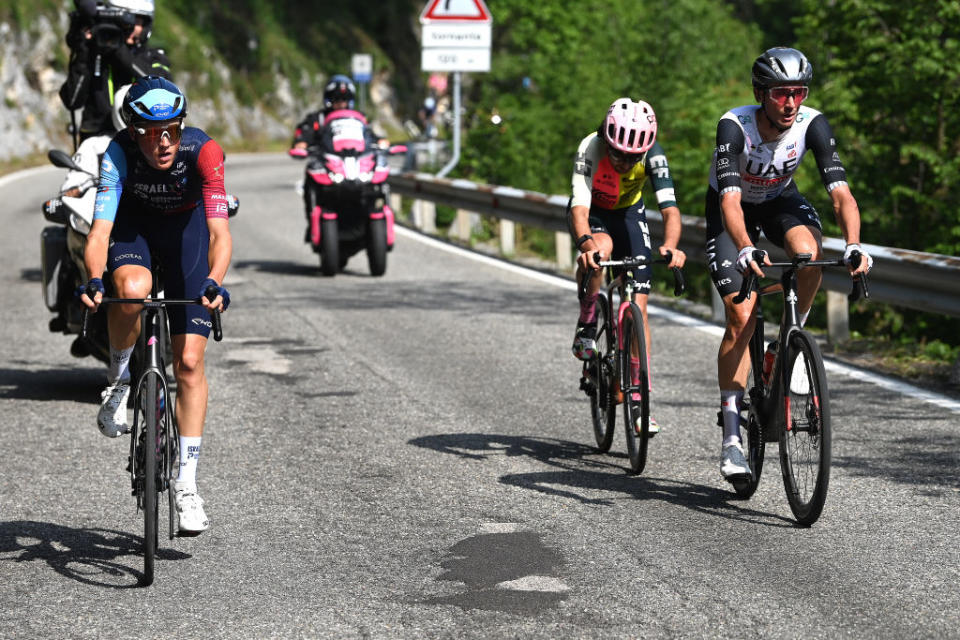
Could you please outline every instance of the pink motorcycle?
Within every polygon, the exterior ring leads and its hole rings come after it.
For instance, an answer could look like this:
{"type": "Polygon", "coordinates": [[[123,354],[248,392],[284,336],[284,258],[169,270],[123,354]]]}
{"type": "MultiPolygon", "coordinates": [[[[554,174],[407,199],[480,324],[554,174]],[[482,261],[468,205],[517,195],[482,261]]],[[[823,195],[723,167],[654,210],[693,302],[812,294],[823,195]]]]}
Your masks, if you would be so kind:
{"type": "Polygon", "coordinates": [[[387,253],[394,245],[394,213],[387,203],[389,167],[387,163],[387,156],[406,152],[406,146],[396,145],[383,150],[376,142],[363,115],[356,111],[345,109],[332,112],[326,116],[320,144],[306,149],[290,149],[289,156],[308,160],[304,185],[309,212],[309,240],[314,251],[320,254],[320,271],[326,276],[333,276],[344,267],[351,256],[365,248],[371,274],[378,277],[385,273],[387,253]]]}

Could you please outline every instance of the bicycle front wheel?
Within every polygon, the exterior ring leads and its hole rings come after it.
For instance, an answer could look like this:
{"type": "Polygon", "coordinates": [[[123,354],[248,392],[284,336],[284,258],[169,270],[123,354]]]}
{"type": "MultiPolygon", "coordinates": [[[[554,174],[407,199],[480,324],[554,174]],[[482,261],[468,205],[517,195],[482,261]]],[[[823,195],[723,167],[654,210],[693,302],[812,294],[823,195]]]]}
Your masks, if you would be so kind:
{"type": "Polygon", "coordinates": [[[758,487],[762,471],[765,449],[765,441],[759,408],[763,400],[764,385],[761,373],[764,359],[764,326],[762,317],[757,317],[754,331],[749,344],[750,368],[747,379],[750,390],[745,400],[748,405],[746,423],[741,425],[741,440],[751,472],[750,479],[740,479],[733,481],[733,487],[738,497],[745,499],[752,497],[758,487]]]}
{"type": "Polygon", "coordinates": [[[145,587],[153,583],[154,577],[154,563],[158,542],[158,424],[164,411],[159,402],[165,401],[163,381],[155,371],[148,371],[142,379],[141,384],[143,404],[142,411],[144,425],[142,430],[143,464],[143,489],[142,504],[144,519],[144,572],[143,583],[145,587]]]}
{"type": "Polygon", "coordinates": [[[639,307],[631,302],[622,319],[621,332],[623,342],[620,357],[621,384],[624,391],[624,427],[626,436],[628,453],[632,472],[638,474],[642,472],[646,463],[649,434],[649,377],[643,317],[639,307]]]}
{"type": "Polygon", "coordinates": [[[820,517],[826,498],[829,482],[831,459],[831,432],[828,388],[822,357],[817,345],[810,333],[800,330],[791,335],[783,375],[785,423],[780,430],[779,441],[781,467],[787,498],[794,516],[801,525],[809,526],[820,517]]]}
{"type": "Polygon", "coordinates": [[[614,342],[612,338],[612,326],[607,315],[607,297],[600,292],[595,303],[597,330],[596,340],[597,346],[597,356],[583,366],[588,388],[587,392],[591,400],[591,415],[596,443],[600,452],[607,452],[611,447],[615,429],[616,404],[613,398],[614,377],[615,373],[613,364],[614,342]]]}

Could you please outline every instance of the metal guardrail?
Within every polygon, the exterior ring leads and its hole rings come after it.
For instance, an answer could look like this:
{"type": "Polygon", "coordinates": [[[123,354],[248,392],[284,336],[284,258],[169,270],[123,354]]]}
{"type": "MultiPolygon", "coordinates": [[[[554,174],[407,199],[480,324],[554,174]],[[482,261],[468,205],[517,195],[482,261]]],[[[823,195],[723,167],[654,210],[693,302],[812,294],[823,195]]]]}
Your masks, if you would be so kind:
{"type": "MultiPolygon", "coordinates": [[[[393,194],[429,202],[558,232],[558,263],[562,269],[570,268],[572,255],[566,218],[567,196],[550,195],[507,187],[475,183],[460,179],[440,179],[430,174],[414,173],[391,174],[389,181],[393,194]]],[[[875,261],[870,278],[871,299],[918,310],[960,317],[960,258],[868,244],[862,244],[875,261]]],[[[693,260],[705,260],[705,218],[684,215],[680,247],[693,260]]],[[[834,270],[824,270],[824,289],[847,294],[851,287],[849,278],[834,270]]],[[[648,209],[647,214],[652,238],[663,238],[662,218],[657,210],[648,209]]],[[[834,238],[824,238],[824,252],[828,258],[841,256],[844,250],[844,241],[834,238]]],[[[761,248],[778,252],[771,244],[762,239],[761,248]]]]}

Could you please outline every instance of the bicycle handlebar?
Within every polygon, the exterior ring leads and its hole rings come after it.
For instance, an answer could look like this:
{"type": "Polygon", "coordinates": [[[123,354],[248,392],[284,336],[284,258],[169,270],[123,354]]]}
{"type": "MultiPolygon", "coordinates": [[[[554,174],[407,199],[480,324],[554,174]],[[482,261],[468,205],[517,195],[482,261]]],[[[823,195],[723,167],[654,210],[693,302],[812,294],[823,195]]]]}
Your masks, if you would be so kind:
{"type": "MultiPolygon", "coordinates": [[[[149,307],[161,307],[173,305],[182,305],[203,304],[203,297],[192,299],[140,298],[115,298],[103,297],[100,304],[139,304],[149,307]]],[[[210,312],[214,339],[219,343],[222,339],[222,329],[221,314],[219,308],[210,312]]],[[[81,329],[81,338],[86,339],[88,332],[90,311],[88,307],[84,307],[81,329]]],[[[214,301],[219,294],[216,288],[210,285],[203,295],[209,301],[214,301]]],[[[97,291],[88,288],[86,292],[91,299],[96,295],[97,291]]]]}
{"type": "MultiPolygon", "coordinates": [[[[669,264],[672,259],[672,252],[668,251],[663,258],[652,260],[642,257],[627,258],[620,260],[612,261],[597,261],[600,252],[594,252],[594,260],[601,268],[614,267],[629,267],[644,266],[654,264],[669,264]]],[[[685,292],[685,280],[682,271],[679,267],[671,267],[674,279],[674,294],[677,298],[685,292]]],[[[579,288],[578,296],[581,300],[586,293],[587,283],[592,275],[594,268],[588,267],[579,288]]]]}
{"type": "MultiPolygon", "coordinates": [[[[778,267],[786,269],[795,269],[810,266],[846,266],[842,257],[834,260],[823,260],[817,261],[811,260],[812,255],[807,253],[795,255],[791,262],[772,263],[764,267],[778,267]]],[[[745,276],[740,291],[733,299],[733,304],[739,304],[750,298],[751,293],[759,278],[753,270],[749,268],[749,272],[745,276]]],[[[869,299],[869,290],[865,273],[853,277],[853,288],[848,297],[849,302],[853,302],[861,298],[869,299]]],[[[862,257],[861,252],[854,250],[851,254],[851,263],[856,269],[859,265],[862,257]]],[[[766,252],[762,250],[753,250],[753,260],[762,265],[762,260],[766,256],[766,252]]]]}

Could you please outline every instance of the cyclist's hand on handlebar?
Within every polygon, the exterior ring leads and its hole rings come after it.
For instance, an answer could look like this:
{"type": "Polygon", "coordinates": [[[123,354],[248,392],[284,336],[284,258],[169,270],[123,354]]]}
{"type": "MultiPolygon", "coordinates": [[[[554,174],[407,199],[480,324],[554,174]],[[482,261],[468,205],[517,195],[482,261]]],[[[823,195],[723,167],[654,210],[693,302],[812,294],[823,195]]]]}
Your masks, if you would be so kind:
{"type": "Polygon", "coordinates": [[[605,258],[600,251],[583,251],[577,258],[578,265],[584,270],[591,269],[597,270],[600,269],[599,264],[605,258]]]}
{"type": "Polygon", "coordinates": [[[758,250],[753,246],[746,246],[740,250],[736,264],[737,269],[741,274],[745,274],[747,269],[751,269],[759,276],[763,277],[764,274],[756,260],[755,252],[762,254],[762,263],[767,265],[771,264],[769,257],[765,251],[758,250]]]}
{"type": "Polygon", "coordinates": [[[101,278],[91,278],[87,284],[79,286],[75,292],[76,295],[86,307],[96,312],[100,305],[102,299],[105,293],[105,289],[101,278]]]}
{"type": "Polygon", "coordinates": [[[661,256],[665,257],[669,254],[671,254],[671,259],[667,266],[670,268],[681,268],[684,266],[686,259],[686,253],[678,248],[669,248],[665,245],[659,246],[659,252],[661,256]]]}
{"type": "Polygon", "coordinates": [[[846,245],[843,259],[850,269],[851,275],[855,275],[863,273],[867,273],[872,269],[873,263],[872,257],[864,251],[858,243],[852,243],[846,245]],[[859,256],[859,264],[854,264],[855,258],[859,256]]]}
{"type": "Polygon", "coordinates": [[[202,300],[202,305],[211,311],[215,310],[226,311],[230,303],[230,296],[229,292],[226,288],[221,286],[213,278],[208,278],[203,281],[200,289],[199,296],[202,300]],[[216,292],[216,296],[211,300],[207,295],[208,288],[213,288],[216,292]]]}

